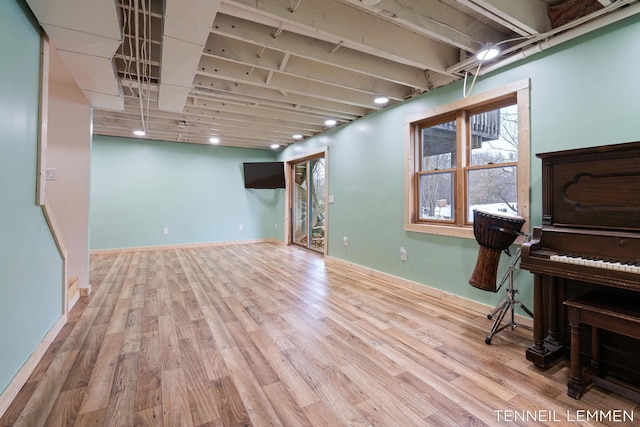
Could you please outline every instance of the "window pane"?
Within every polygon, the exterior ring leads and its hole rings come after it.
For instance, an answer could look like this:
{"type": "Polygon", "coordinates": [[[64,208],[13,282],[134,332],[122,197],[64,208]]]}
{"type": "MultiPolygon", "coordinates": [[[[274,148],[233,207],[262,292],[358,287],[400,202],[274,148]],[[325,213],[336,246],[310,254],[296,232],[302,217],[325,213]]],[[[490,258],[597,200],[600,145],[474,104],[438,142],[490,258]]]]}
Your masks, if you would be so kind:
{"type": "Polygon", "coordinates": [[[471,152],[470,157],[470,165],[474,166],[478,165],[495,164],[510,162],[517,162],[518,158],[518,128],[517,105],[509,106],[477,114],[471,115],[470,120],[470,148],[471,152]]]}
{"type": "Polygon", "coordinates": [[[467,212],[468,212],[468,222],[473,222],[473,209],[480,209],[493,212],[506,214],[517,215],[517,171],[515,166],[468,170],[468,191],[469,199],[467,212]]]}
{"type": "Polygon", "coordinates": [[[453,198],[454,185],[453,172],[446,172],[421,175],[419,179],[420,205],[420,219],[439,220],[453,220],[455,212],[453,198]]]}
{"type": "Polygon", "coordinates": [[[454,168],[456,165],[456,120],[444,123],[422,129],[422,170],[438,170],[454,168]]]}

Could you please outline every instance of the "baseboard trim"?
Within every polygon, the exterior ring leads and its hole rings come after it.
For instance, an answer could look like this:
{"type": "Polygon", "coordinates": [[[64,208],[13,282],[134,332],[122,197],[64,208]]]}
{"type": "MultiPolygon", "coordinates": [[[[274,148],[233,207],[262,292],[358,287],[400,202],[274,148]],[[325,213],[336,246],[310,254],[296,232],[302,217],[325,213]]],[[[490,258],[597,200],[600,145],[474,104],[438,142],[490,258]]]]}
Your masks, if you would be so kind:
{"type": "Polygon", "coordinates": [[[0,419],[4,414],[27,381],[44,355],[46,351],[50,346],[67,321],[67,316],[64,315],[59,318],[40,343],[0,396],[0,419]]]}
{"type": "MultiPolygon", "coordinates": [[[[384,280],[394,285],[428,295],[434,298],[442,300],[457,306],[465,308],[477,313],[485,316],[493,311],[494,307],[435,288],[421,283],[415,282],[396,276],[367,267],[330,256],[325,256],[325,263],[338,265],[376,278],[384,280]]],[[[528,328],[533,328],[533,319],[517,314],[516,313],[515,318],[516,323],[528,328]]]]}
{"type": "Polygon", "coordinates": [[[170,245],[148,246],[124,248],[100,249],[96,249],[90,250],[90,254],[128,253],[129,252],[150,251],[163,250],[184,249],[233,245],[263,243],[271,243],[282,244],[282,241],[272,238],[267,239],[242,240],[234,241],[224,241],[214,242],[194,243],[170,245]]]}
{"type": "Polygon", "coordinates": [[[82,289],[78,289],[80,290],[74,294],[74,295],[68,303],[67,310],[68,312],[71,311],[71,310],[79,300],[81,295],[82,289]]]}

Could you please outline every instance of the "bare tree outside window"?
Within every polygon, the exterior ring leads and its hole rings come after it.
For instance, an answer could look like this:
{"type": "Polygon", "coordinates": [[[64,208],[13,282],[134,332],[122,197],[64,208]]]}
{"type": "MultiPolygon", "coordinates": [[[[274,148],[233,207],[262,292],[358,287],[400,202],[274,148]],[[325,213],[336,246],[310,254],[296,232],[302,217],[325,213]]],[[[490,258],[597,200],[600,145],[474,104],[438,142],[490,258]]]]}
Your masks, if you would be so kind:
{"type": "MultiPolygon", "coordinates": [[[[473,209],[480,208],[498,213],[517,214],[517,197],[518,127],[517,106],[516,104],[468,115],[469,131],[469,141],[464,145],[468,147],[468,165],[464,170],[466,174],[466,202],[467,222],[473,222],[473,209]]],[[[420,220],[455,221],[455,204],[464,202],[455,200],[456,179],[462,179],[461,170],[456,163],[458,146],[456,120],[421,128],[421,167],[418,177],[420,212],[420,220]]]]}
{"type": "Polygon", "coordinates": [[[470,223],[473,219],[473,210],[479,208],[501,214],[517,214],[517,170],[516,166],[518,159],[518,128],[517,105],[512,105],[489,111],[471,115],[470,120],[470,167],[467,172],[468,194],[467,216],[470,223]]]}
{"type": "Polygon", "coordinates": [[[528,221],[529,183],[529,168],[530,92],[529,81],[525,79],[424,111],[408,117],[405,121],[406,126],[405,151],[407,155],[405,163],[405,231],[471,238],[475,237],[473,226],[473,209],[479,209],[504,216],[518,215],[528,221]]]}

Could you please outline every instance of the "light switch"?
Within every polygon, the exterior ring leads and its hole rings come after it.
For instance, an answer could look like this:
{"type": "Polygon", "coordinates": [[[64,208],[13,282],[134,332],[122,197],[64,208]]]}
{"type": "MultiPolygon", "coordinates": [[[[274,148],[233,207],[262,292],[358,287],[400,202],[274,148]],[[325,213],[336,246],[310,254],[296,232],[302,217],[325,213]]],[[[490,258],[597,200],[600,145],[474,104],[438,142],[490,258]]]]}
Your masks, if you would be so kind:
{"type": "Polygon", "coordinates": [[[46,171],[46,180],[49,181],[56,181],[57,179],[57,169],[55,168],[47,168],[46,171]]]}

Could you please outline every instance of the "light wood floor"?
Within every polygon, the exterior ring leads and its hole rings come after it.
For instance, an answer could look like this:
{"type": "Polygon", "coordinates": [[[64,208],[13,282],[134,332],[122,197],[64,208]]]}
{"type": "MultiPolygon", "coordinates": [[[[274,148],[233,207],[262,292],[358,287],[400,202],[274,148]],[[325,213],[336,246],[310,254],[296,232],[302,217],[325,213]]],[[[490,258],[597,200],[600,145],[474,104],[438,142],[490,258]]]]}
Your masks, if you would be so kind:
{"type": "Polygon", "coordinates": [[[70,314],[70,320],[0,422],[0,426],[83,425],[231,426],[236,425],[333,426],[352,425],[361,426],[626,425],[616,422],[578,422],[584,411],[626,410],[640,425],[640,407],[625,399],[593,388],[578,402],[565,395],[569,364],[564,361],[543,372],[533,367],[523,356],[531,334],[523,328],[499,333],[489,347],[483,341],[492,322],[483,315],[459,308],[418,293],[334,265],[326,266],[321,256],[299,248],[268,244],[254,244],[93,255],[91,259],[92,296],[82,299],[70,314]]]}

